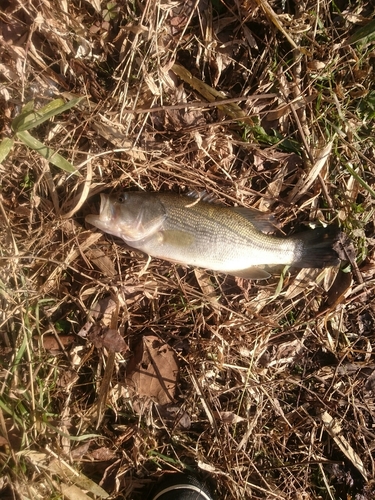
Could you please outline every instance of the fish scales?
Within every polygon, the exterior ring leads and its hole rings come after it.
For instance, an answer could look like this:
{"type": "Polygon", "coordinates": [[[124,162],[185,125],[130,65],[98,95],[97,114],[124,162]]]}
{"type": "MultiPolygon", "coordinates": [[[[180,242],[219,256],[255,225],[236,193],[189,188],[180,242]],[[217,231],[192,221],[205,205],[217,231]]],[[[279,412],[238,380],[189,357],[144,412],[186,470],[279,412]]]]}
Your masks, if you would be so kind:
{"type": "Polygon", "coordinates": [[[101,195],[101,206],[99,215],[92,214],[86,217],[87,222],[110,234],[120,237],[130,246],[153,256],[174,262],[206,268],[252,279],[261,279],[270,275],[256,266],[286,264],[302,267],[325,267],[339,264],[339,259],[333,247],[339,236],[338,228],[321,228],[307,231],[288,238],[281,238],[265,234],[260,230],[264,224],[264,216],[254,209],[234,208],[204,201],[187,196],[165,193],[128,192],[117,195],[101,195]]]}
{"type": "MultiPolygon", "coordinates": [[[[162,194],[160,198],[167,208],[168,216],[163,224],[163,231],[180,231],[191,235],[192,239],[189,248],[189,254],[190,264],[201,267],[219,266],[227,272],[261,264],[283,264],[292,262],[299,250],[293,242],[268,236],[256,230],[250,221],[223,206],[210,204],[206,202],[195,203],[188,198],[176,197],[172,198],[167,195],[163,200],[162,194]],[[260,262],[260,250],[262,254],[262,262],[260,262]],[[275,245],[279,251],[275,254],[275,245]]],[[[160,238],[160,245],[154,240],[149,242],[153,252],[159,257],[172,259],[179,262],[186,262],[186,245],[177,245],[174,241],[170,243],[168,238],[160,238]]]]}

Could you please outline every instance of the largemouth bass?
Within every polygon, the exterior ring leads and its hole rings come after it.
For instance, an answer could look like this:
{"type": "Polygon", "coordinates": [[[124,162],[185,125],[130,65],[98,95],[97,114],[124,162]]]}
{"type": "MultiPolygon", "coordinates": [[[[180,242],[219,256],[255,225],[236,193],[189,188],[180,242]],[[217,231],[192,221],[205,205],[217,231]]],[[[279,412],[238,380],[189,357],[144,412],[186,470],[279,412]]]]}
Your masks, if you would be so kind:
{"type": "Polygon", "coordinates": [[[122,238],[128,246],[142,251],[151,256],[177,263],[200,267],[250,279],[267,279],[271,274],[256,266],[287,264],[301,268],[308,267],[322,268],[337,265],[340,261],[333,247],[340,234],[338,229],[330,227],[306,231],[291,237],[280,238],[266,234],[262,231],[271,225],[264,214],[254,209],[230,207],[182,195],[153,192],[124,192],[114,195],[101,194],[101,205],[99,215],[91,214],[86,217],[87,222],[105,232],[122,238]]]}

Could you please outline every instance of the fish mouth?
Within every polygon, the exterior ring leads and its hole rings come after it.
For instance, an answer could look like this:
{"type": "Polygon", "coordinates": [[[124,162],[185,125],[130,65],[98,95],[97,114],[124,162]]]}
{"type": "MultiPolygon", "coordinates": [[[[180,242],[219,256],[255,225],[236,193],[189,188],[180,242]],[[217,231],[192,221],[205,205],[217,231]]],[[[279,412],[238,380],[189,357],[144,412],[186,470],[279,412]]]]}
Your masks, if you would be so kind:
{"type": "Polygon", "coordinates": [[[100,229],[108,232],[108,226],[111,222],[113,218],[113,215],[110,202],[109,196],[105,194],[101,193],[100,196],[101,200],[99,214],[90,214],[85,217],[85,221],[96,227],[100,229]]]}

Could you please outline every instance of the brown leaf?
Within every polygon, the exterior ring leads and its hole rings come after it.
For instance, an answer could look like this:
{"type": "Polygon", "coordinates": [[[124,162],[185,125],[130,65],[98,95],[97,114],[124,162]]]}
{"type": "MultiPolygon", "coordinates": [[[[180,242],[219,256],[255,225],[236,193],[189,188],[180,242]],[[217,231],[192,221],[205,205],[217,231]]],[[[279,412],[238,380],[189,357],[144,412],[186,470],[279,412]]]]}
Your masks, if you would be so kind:
{"type": "Polygon", "coordinates": [[[117,310],[117,306],[116,302],[109,296],[106,296],[98,301],[93,307],[90,311],[92,318],[96,319],[100,319],[105,326],[110,326],[112,318],[113,313],[117,310]]]}
{"type": "Polygon", "coordinates": [[[351,287],[352,283],[352,273],[346,273],[339,271],[334,281],[327,294],[327,303],[329,307],[331,307],[340,303],[345,299],[345,295],[351,287]]]}
{"type": "Polygon", "coordinates": [[[127,382],[137,395],[146,396],[155,400],[158,404],[162,405],[170,403],[174,401],[174,397],[179,369],[177,357],[174,351],[168,344],[164,343],[156,336],[144,336],[135,349],[133,358],[128,363],[126,374],[126,378],[127,382]]]}
{"type": "Polygon", "coordinates": [[[89,440],[74,448],[71,452],[71,458],[74,460],[80,460],[85,455],[87,455],[91,442],[91,440],[89,440]]]}
{"type": "Polygon", "coordinates": [[[97,461],[106,461],[113,460],[116,456],[114,452],[114,451],[107,447],[102,447],[92,451],[89,456],[94,460],[97,461]]]}
{"type": "Polygon", "coordinates": [[[191,428],[191,419],[188,413],[178,406],[176,405],[165,405],[163,406],[158,406],[157,409],[158,415],[163,419],[163,423],[167,425],[176,429],[182,429],[187,430],[191,428]]]}
{"type": "Polygon", "coordinates": [[[117,329],[104,328],[104,329],[96,325],[89,334],[87,338],[92,342],[97,349],[105,348],[112,352],[120,352],[124,353],[129,350],[128,346],[121,335],[117,329]]]}
{"type": "Polygon", "coordinates": [[[113,261],[101,250],[97,248],[91,248],[86,251],[87,258],[106,276],[111,277],[116,276],[116,270],[113,261]]]}
{"type": "Polygon", "coordinates": [[[118,330],[109,329],[104,332],[103,337],[103,346],[107,348],[109,351],[118,352],[124,353],[129,350],[128,346],[121,335],[118,330]]]}
{"type": "Polygon", "coordinates": [[[62,351],[62,349],[67,347],[71,345],[75,340],[75,336],[71,335],[59,335],[57,339],[55,336],[49,335],[45,335],[47,336],[43,336],[43,345],[46,350],[52,352],[58,352],[62,351]]]}
{"type": "MultiPolygon", "coordinates": [[[[79,377],[78,373],[73,369],[65,369],[60,371],[59,375],[56,382],[57,386],[63,388],[67,390],[71,387],[72,387],[79,377]]],[[[72,353],[69,354],[72,355],[72,353]]]]}

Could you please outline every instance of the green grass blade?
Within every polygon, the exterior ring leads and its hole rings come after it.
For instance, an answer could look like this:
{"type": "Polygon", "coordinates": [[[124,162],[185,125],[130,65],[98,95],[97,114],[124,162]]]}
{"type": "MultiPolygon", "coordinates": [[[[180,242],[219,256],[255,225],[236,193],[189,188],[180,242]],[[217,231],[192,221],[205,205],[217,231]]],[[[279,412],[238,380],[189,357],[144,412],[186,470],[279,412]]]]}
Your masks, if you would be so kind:
{"type": "Polygon", "coordinates": [[[12,148],[14,143],[14,140],[9,138],[5,138],[0,144],[0,164],[5,160],[12,148]]]}
{"type": "Polygon", "coordinates": [[[77,175],[81,175],[72,164],[63,157],[58,153],[51,148],[46,146],[41,142],[32,136],[29,132],[25,131],[21,131],[16,134],[17,138],[21,140],[26,146],[38,152],[42,156],[57,167],[69,173],[77,175]]]}
{"type": "Polygon", "coordinates": [[[355,171],[352,167],[347,164],[345,164],[345,167],[351,175],[355,178],[358,183],[370,193],[373,198],[375,198],[375,192],[355,171]]]}
{"type": "Polygon", "coordinates": [[[23,112],[19,115],[14,118],[12,122],[12,129],[15,133],[16,132],[22,127],[26,126],[30,123],[35,121],[37,119],[37,115],[35,111],[31,110],[32,111],[23,112]]]}
{"type": "Polygon", "coordinates": [[[12,127],[15,132],[19,132],[28,130],[38,126],[51,118],[64,112],[70,109],[78,104],[84,97],[74,98],[68,102],[64,103],[63,99],[59,98],[52,101],[37,111],[30,114],[30,112],[24,116],[22,114],[13,121],[12,127]]]}
{"type": "Polygon", "coordinates": [[[347,41],[348,45],[356,43],[360,41],[365,44],[375,40],[375,20],[371,20],[369,23],[364,26],[360,27],[347,41]]]}

